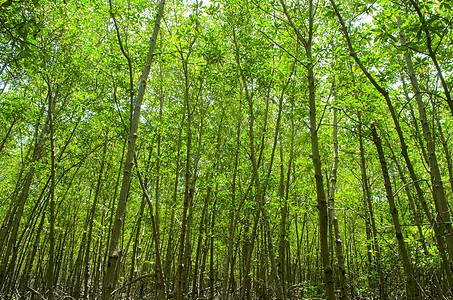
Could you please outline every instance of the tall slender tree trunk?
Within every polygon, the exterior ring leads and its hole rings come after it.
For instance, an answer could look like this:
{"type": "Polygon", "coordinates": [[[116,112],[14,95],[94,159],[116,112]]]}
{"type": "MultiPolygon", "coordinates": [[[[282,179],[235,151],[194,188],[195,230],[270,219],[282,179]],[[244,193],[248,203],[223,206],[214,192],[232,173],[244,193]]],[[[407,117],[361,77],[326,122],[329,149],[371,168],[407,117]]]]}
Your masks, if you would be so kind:
{"type": "MultiPolygon", "coordinates": [[[[150,213],[152,227],[152,231],[155,248],[156,264],[156,276],[157,294],[159,299],[166,299],[166,295],[165,276],[163,272],[162,262],[161,257],[161,251],[159,241],[159,237],[157,224],[154,212],[153,204],[147,192],[146,188],[139,171],[137,167],[137,175],[139,179],[141,187],[148,204],[150,213]]],[[[137,160],[136,163],[138,165],[137,160]]]]}
{"type": "Polygon", "coordinates": [[[328,219],[326,195],[324,189],[318,141],[316,115],[315,90],[314,77],[313,64],[309,62],[308,67],[309,95],[310,111],[310,123],[312,159],[315,174],[317,201],[319,220],[319,235],[320,239],[321,255],[324,273],[324,281],[326,285],[327,298],[331,300],[335,299],[333,276],[332,267],[330,263],[328,244],[328,219]]]}
{"type": "Polygon", "coordinates": [[[161,177],[161,168],[162,154],[161,150],[162,146],[162,133],[161,127],[163,126],[162,121],[162,117],[164,101],[164,96],[163,91],[161,89],[159,99],[159,131],[157,139],[157,151],[156,168],[155,191],[155,210],[156,226],[158,230],[157,234],[160,241],[160,199],[161,177]]]}
{"type": "MultiPolygon", "coordinates": [[[[366,170],[365,151],[363,144],[362,121],[360,113],[359,115],[359,121],[360,123],[358,129],[359,140],[360,160],[360,164],[364,204],[367,227],[371,227],[371,233],[367,233],[367,238],[373,242],[374,260],[373,259],[374,268],[378,274],[379,286],[379,293],[380,299],[387,299],[385,284],[385,280],[382,268],[381,253],[381,249],[378,238],[378,234],[375,217],[373,205],[371,197],[370,187],[366,170]]],[[[371,272],[373,267],[373,265],[370,265],[369,276],[371,282],[373,280],[371,272]]],[[[371,257],[368,259],[371,260],[371,257]]]]}
{"type": "MultiPolygon", "coordinates": [[[[281,117],[283,100],[285,91],[295,70],[295,63],[294,61],[290,75],[283,89],[280,97],[277,121],[274,138],[274,146],[273,151],[274,153],[277,142],[277,136],[280,136],[280,174],[279,195],[282,202],[280,232],[278,256],[278,275],[281,281],[283,296],[285,300],[287,297],[287,282],[289,278],[288,274],[290,270],[287,265],[290,261],[290,256],[286,255],[287,246],[289,242],[287,240],[287,224],[289,195],[290,177],[294,153],[294,119],[291,111],[291,122],[290,151],[286,181],[285,184],[285,178],[283,154],[283,140],[280,128],[281,117]]],[[[268,179],[270,175],[268,170],[268,179]]]]}
{"type": "Polygon", "coordinates": [[[346,271],[344,262],[343,249],[339,226],[337,217],[335,215],[335,195],[337,178],[338,160],[338,137],[337,110],[338,109],[334,108],[333,115],[333,162],[330,180],[329,204],[330,218],[334,229],[335,241],[335,254],[336,254],[339,271],[339,277],[340,299],[344,300],[348,299],[347,294],[347,288],[346,271]]]}
{"type": "Polygon", "coordinates": [[[117,270],[120,254],[119,241],[123,225],[131,179],[131,175],[136,144],[138,127],[140,120],[141,106],[145,92],[147,79],[150,71],[162,16],[164,10],[165,0],[160,0],[158,10],[155,19],[153,34],[150,40],[149,48],[146,63],[141,76],[139,89],[136,98],[134,111],[130,129],[128,147],[124,169],[121,190],[116,211],[114,225],[113,224],[109,248],[109,255],[103,280],[103,285],[102,300],[109,300],[112,292],[115,288],[116,279],[115,276],[117,270]]]}
{"type": "Polygon", "coordinates": [[[413,268],[409,253],[406,246],[401,228],[398,211],[396,207],[389,174],[386,161],[382,147],[381,140],[377,134],[374,124],[371,125],[371,130],[373,137],[373,142],[375,143],[379,158],[384,179],[384,184],[386,192],[386,196],[389,204],[390,211],[393,221],[396,237],[398,244],[399,253],[401,257],[406,279],[406,290],[408,299],[414,300],[419,299],[419,292],[415,281],[413,268]]]}
{"type": "MultiPolygon", "coordinates": [[[[282,211],[282,219],[285,214],[285,221],[282,220],[281,230],[280,241],[280,256],[283,257],[283,247],[289,247],[289,241],[287,241],[287,227],[289,228],[291,224],[286,225],[286,217],[290,214],[288,205],[290,198],[291,173],[293,169],[294,151],[295,130],[294,121],[294,114],[293,107],[294,103],[292,101],[291,106],[290,120],[291,124],[290,147],[290,151],[289,158],[286,175],[286,183],[280,183],[283,185],[280,187],[285,189],[284,194],[284,211],[282,211]]],[[[297,213],[296,215],[295,225],[296,227],[296,243],[297,249],[296,253],[299,264],[300,269],[300,246],[298,234],[297,223],[297,213]]],[[[295,281],[295,277],[296,271],[293,270],[292,275],[293,273],[294,278],[290,278],[289,274],[285,276],[284,272],[280,276],[285,284],[286,279],[293,282],[295,281]]],[[[281,169],[282,177],[284,177],[283,158],[283,141],[280,141],[281,145],[281,161],[282,165],[281,169]]],[[[286,269],[289,273],[291,264],[291,257],[292,256],[288,255],[285,257],[287,264],[286,269]]],[[[286,293],[288,289],[284,288],[285,297],[287,297],[286,293]]],[[[285,263],[283,260],[279,260],[281,265],[285,263]]],[[[303,227],[302,230],[303,233],[303,227]]]]}
{"type": "Polygon", "coordinates": [[[55,238],[55,170],[56,166],[55,159],[54,131],[53,100],[53,96],[49,86],[49,97],[48,107],[50,136],[51,160],[51,174],[50,197],[50,214],[49,243],[50,241],[49,249],[49,253],[47,274],[46,279],[47,279],[48,299],[53,300],[54,298],[54,280],[55,238]]]}
{"type": "MultiPolygon", "coordinates": [[[[237,172],[239,160],[239,149],[240,143],[241,123],[239,119],[236,132],[236,148],[232,179],[231,188],[231,200],[230,219],[228,235],[228,244],[224,260],[222,276],[221,295],[221,300],[227,300],[228,294],[228,277],[229,267],[233,252],[234,237],[236,229],[239,209],[236,206],[236,184],[237,172]]],[[[239,105],[239,111],[240,112],[242,105],[239,105]]]]}
{"type": "Polygon", "coordinates": [[[176,201],[177,201],[179,183],[180,165],[180,159],[182,139],[182,132],[183,126],[185,119],[186,114],[183,113],[179,129],[176,156],[176,172],[174,181],[173,190],[172,200],[173,202],[171,206],[171,213],[169,229],[165,260],[164,267],[164,274],[169,278],[173,278],[170,274],[171,266],[174,258],[173,249],[173,240],[175,216],[176,201]]]}
{"type": "MultiPolygon", "coordinates": [[[[271,268],[271,275],[276,292],[277,299],[285,299],[281,283],[281,279],[278,274],[276,261],[273,249],[273,241],[270,228],[268,212],[264,207],[264,198],[266,190],[266,184],[261,184],[258,169],[260,160],[256,160],[254,132],[254,116],[252,99],[248,89],[248,85],[245,76],[243,72],[239,55],[239,48],[235,30],[233,27],[233,40],[235,47],[235,54],[236,62],[240,75],[248,104],[249,112],[249,130],[250,152],[250,159],[252,164],[253,178],[255,185],[255,198],[257,201],[257,207],[258,211],[256,217],[258,217],[260,211],[263,216],[264,228],[266,236],[267,246],[269,250],[268,252],[271,268]]],[[[272,152],[269,165],[269,169],[267,173],[267,179],[269,178],[275,154],[282,107],[283,92],[280,99],[279,108],[279,114],[277,119],[277,123],[272,152]]],[[[251,257],[251,251],[249,248],[246,265],[251,257]]],[[[258,218],[255,219],[254,230],[258,222],[258,218]]],[[[253,231],[251,243],[253,247],[253,231]]],[[[264,141],[261,148],[262,151],[264,145],[264,141]]],[[[246,273],[245,276],[249,276],[246,273]]]]}
{"type": "Polygon", "coordinates": [[[186,236],[187,227],[190,204],[192,201],[194,191],[191,189],[190,180],[191,143],[191,134],[192,136],[191,127],[191,114],[189,111],[188,116],[188,125],[186,158],[185,171],[185,186],[183,206],[183,210],[181,227],[181,231],[179,239],[179,246],[177,267],[175,279],[175,299],[177,300],[182,299],[182,291],[185,280],[182,276],[183,275],[184,267],[189,267],[184,265],[184,260],[186,236]]]}
{"type": "Polygon", "coordinates": [[[213,210],[212,214],[210,227],[209,231],[210,235],[209,239],[210,245],[209,244],[210,252],[210,268],[209,275],[210,289],[209,300],[213,300],[215,295],[214,285],[215,281],[214,266],[214,230],[216,214],[216,207],[218,191],[218,184],[217,182],[215,194],[215,198],[212,209],[213,210]]]}
{"type": "Polygon", "coordinates": [[[330,259],[328,241],[328,227],[329,227],[326,196],[323,183],[323,179],[319,149],[318,133],[318,129],[316,117],[316,93],[314,71],[314,58],[312,54],[312,44],[314,36],[314,14],[313,1],[310,0],[308,4],[308,34],[302,34],[292,20],[284,1],[280,0],[283,11],[291,27],[294,31],[297,39],[301,42],[305,50],[306,57],[308,62],[305,66],[307,70],[309,101],[309,106],[311,146],[311,155],[315,176],[317,200],[319,227],[319,233],[321,253],[321,257],[324,274],[324,282],[326,286],[326,293],[329,300],[335,299],[335,293],[332,268],[330,259]]]}
{"type": "Polygon", "coordinates": [[[93,231],[93,225],[95,218],[96,211],[98,199],[102,184],[102,178],[104,170],[105,160],[107,150],[108,136],[108,132],[105,138],[100,166],[98,178],[95,190],[95,193],[91,209],[89,213],[90,217],[86,243],[84,261],[83,265],[85,269],[84,288],[84,293],[83,298],[86,300],[89,298],[88,287],[88,283],[90,275],[90,253],[91,243],[93,231]]]}
{"type": "Polygon", "coordinates": [[[197,246],[195,258],[195,263],[192,281],[192,290],[191,299],[193,300],[200,295],[198,295],[197,283],[200,284],[199,279],[199,269],[200,259],[201,253],[205,228],[207,210],[211,192],[211,186],[208,186],[204,205],[200,221],[198,236],[197,246]]]}

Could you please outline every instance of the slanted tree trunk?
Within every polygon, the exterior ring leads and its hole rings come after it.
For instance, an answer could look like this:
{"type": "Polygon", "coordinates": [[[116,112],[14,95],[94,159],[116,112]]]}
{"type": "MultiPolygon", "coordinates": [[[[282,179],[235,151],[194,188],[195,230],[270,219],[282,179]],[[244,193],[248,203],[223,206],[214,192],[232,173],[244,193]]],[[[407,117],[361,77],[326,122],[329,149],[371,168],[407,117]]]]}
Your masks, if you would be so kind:
{"type": "MultiPolygon", "coordinates": [[[[421,10],[421,9],[416,0],[409,0],[415,11],[421,23],[421,30],[425,33],[427,50],[428,50],[428,55],[433,63],[436,69],[438,75],[441,81],[442,86],[444,90],[445,98],[444,98],[448,105],[453,116],[453,101],[451,97],[450,91],[445,80],[442,70],[438,62],[437,57],[436,50],[433,48],[431,35],[429,31],[429,20],[427,21],[424,15],[421,10]]],[[[412,71],[412,73],[413,78],[411,76],[411,80],[416,77],[412,71]]],[[[407,51],[405,51],[405,57],[409,56],[408,55],[407,51]]]]}
{"type": "MultiPolygon", "coordinates": [[[[133,247],[131,261],[128,283],[126,298],[131,298],[131,290],[133,299],[133,285],[132,283],[137,272],[137,267],[136,267],[138,256],[140,252],[139,246],[140,244],[140,236],[142,220],[144,215],[144,211],[145,205],[147,201],[144,195],[142,195],[142,199],[135,228],[135,234],[133,247]]],[[[147,187],[147,180],[146,177],[144,183],[146,189],[147,187]]]]}
{"type": "Polygon", "coordinates": [[[10,135],[15,124],[17,120],[17,118],[14,118],[7,132],[0,145],[0,155],[10,135]]]}
{"type": "Polygon", "coordinates": [[[413,216],[413,220],[414,224],[417,228],[420,243],[422,247],[423,251],[425,255],[429,255],[428,249],[425,240],[422,228],[422,223],[418,209],[414,203],[415,202],[411,193],[410,186],[410,182],[408,182],[404,174],[401,166],[395,154],[393,149],[389,142],[389,148],[391,152],[392,156],[392,160],[394,161],[401,179],[408,201],[409,207],[411,211],[413,216]]]}
{"type": "MultiPolygon", "coordinates": [[[[16,187],[11,199],[11,203],[1,229],[0,234],[0,251],[3,256],[0,265],[0,289],[3,289],[5,283],[8,278],[8,270],[12,270],[11,266],[15,266],[15,258],[10,259],[12,253],[17,253],[17,238],[20,224],[24,208],[35,172],[35,168],[34,164],[40,160],[42,156],[42,151],[46,142],[49,129],[49,120],[50,116],[48,112],[47,118],[40,133],[35,135],[35,142],[32,153],[31,164],[23,183],[22,188],[20,188],[22,174],[22,170],[20,172],[16,187]],[[18,190],[21,190],[19,196],[17,197],[18,190]]],[[[51,110],[54,111],[56,96],[52,97],[50,88],[49,88],[47,97],[53,100],[51,110]]],[[[44,107],[42,111],[44,113],[44,107]]],[[[36,126],[38,127],[39,122],[36,126]]]]}
{"type": "Polygon", "coordinates": [[[450,149],[448,145],[448,142],[449,138],[446,138],[443,132],[442,126],[439,119],[439,115],[437,113],[436,115],[436,122],[437,124],[439,137],[442,144],[447,165],[449,176],[449,178],[450,188],[453,193],[453,168],[452,157],[450,149]]]}
{"type": "Polygon", "coordinates": [[[152,201],[149,196],[147,192],[146,187],[143,181],[137,166],[137,173],[144,196],[148,204],[150,213],[152,227],[152,231],[155,249],[156,263],[156,279],[157,293],[158,299],[166,299],[166,294],[165,279],[162,266],[161,251],[159,242],[158,229],[156,220],[152,201]]]}
{"type": "Polygon", "coordinates": [[[419,292],[415,282],[414,273],[409,253],[406,246],[402,232],[397,208],[396,207],[389,174],[386,161],[382,147],[381,140],[377,134],[374,124],[371,125],[371,130],[373,137],[373,141],[375,144],[378,154],[381,166],[388,203],[394,226],[396,238],[398,242],[399,253],[401,257],[406,279],[406,290],[408,299],[413,300],[419,299],[419,292]]]}
{"type": "Polygon", "coordinates": [[[124,167],[122,184],[114,221],[109,247],[109,255],[103,280],[102,300],[109,300],[112,292],[115,288],[116,279],[115,276],[117,270],[120,253],[118,245],[123,225],[131,179],[134,154],[137,137],[138,126],[140,121],[141,107],[145,92],[147,79],[149,74],[160,27],[160,23],[164,10],[165,0],[160,0],[157,14],[155,20],[153,34],[150,40],[149,48],[146,63],[140,79],[140,84],[136,98],[130,129],[129,136],[128,148],[124,167]]]}
{"type": "MultiPolygon", "coordinates": [[[[453,230],[451,222],[450,212],[441,175],[435,148],[434,139],[432,135],[421,93],[419,87],[418,81],[415,75],[411,57],[406,50],[404,54],[408,73],[417,104],[421,124],[424,138],[427,146],[432,190],[432,193],[440,221],[439,224],[443,230],[450,258],[449,270],[450,268],[450,278],[453,259],[453,230]]],[[[403,30],[400,30],[400,37],[402,46],[406,47],[406,38],[403,30]]],[[[400,17],[397,18],[399,27],[401,27],[402,22],[400,17]]],[[[451,277],[450,279],[450,288],[453,288],[451,285],[453,282],[451,277]]]]}
{"type": "Polygon", "coordinates": [[[19,284],[19,291],[24,292],[26,291],[30,277],[32,269],[35,256],[38,248],[42,230],[43,230],[45,218],[45,210],[47,205],[45,205],[44,208],[44,212],[42,216],[41,215],[41,220],[37,229],[35,236],[35,238],[31,251],[29,251],[28,255],[24,269],[24,271],[22,272],[19,284]]]}
{"type": "Polygon", "coordinates": [[[370,265],[369,276],[370,284],[372,284],[373,280],[371,272],[373,268],[378,273],[379,287],[379,293],[380,299],[387,299],[384,276],[381,263],[381,250],[378,238],[378,234],[371,195],[369,182],[366,170],[365,153],[363,143],[363,139],[361,119],[361,115],[359,113],[359,121],[360,123],[358,129],[360,157],[360,164],[362,184],[363,197],[365,212],[367,231],[367,239],[372,240],[373,242],[373,249],[375,256],[372,263],[371,248],[368,249],[369,261],[370,265]],[[374,264],[374,268],[372,264],[374,264]]]}

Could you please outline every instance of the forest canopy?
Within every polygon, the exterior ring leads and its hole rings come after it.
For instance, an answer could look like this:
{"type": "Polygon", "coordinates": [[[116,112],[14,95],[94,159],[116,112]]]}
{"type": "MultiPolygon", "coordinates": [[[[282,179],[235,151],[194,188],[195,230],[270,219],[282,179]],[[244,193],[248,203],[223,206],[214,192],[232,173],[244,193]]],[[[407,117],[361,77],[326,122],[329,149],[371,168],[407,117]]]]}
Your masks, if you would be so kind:
{"type": "Polygon", "coordinates": [[[453,295],[453,232],[451,210],[453,203],[453,97],[453,0],[253,0],[169,1],[5,0],[0,8],[0,298],[11,299],[312,299],[450,299],[453,295]]]}

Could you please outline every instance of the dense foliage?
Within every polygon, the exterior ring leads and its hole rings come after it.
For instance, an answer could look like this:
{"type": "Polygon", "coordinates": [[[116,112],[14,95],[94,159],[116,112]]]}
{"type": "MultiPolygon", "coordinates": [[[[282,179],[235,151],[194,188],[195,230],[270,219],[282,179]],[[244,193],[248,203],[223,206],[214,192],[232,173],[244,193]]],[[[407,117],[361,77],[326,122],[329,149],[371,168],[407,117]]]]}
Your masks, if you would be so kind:
{"type": "Polygon", "coordinates": [[[264,0],[158,1],[8,0],[0,4],[0,282],[0,298],[11,299],[163,299],[298,299],[315,297],[333,299],[447,299],[453,296],[453,233],[450,208],[453,203],[453,168],[452,163],[453,101],[450,95],[453,83],[453,17],[451,0],[345,0],[264,0]]]}

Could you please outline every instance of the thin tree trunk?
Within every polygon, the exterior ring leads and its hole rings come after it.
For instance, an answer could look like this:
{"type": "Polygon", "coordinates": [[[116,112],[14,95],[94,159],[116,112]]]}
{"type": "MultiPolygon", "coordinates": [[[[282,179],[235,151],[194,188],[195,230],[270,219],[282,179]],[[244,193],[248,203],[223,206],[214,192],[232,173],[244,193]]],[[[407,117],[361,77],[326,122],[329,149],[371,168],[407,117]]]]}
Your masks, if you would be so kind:
{"type": "MultiPolygon", "coordinates": [[[[129,273],[128,285],[126,294],[126,298],[129,299],[131,294],[131,290],[133,289],[133,285],[132,283],[137,272],[136,267],[137,255],[139,251],[140,237],[141,226],[142,220],[144,213],[144,209],[147,201],[144,195],[142,195],[142,200],[140,206],[138,217],[135,228],[135,233],[133,249],[131,260],[130,272],[129,273]]],[[[147,187],[147,180],[145,177],[145,181],[144,183],[146,189],[147,187]]]]}
{"type": "Polygon", "coordinates": [[[389,204],[390,213],[392,216],[396,237],[398,244],[399,253],[401,257],[406,279],[406,290],[408,299],[413,300],[419,299],[419,292],[414,277],[414,273],[409,253],[407,249],[401,229],[398,212],[395,203],[386,161],[382,147],[381,140],[377,134],[374,124],[372,124],[371,129],[373,137],[373,142],[375,143],[379,158],[384,179],[384,184],[386,192],[386,196],[389,204]]]}
{"type": "Polygon", "coordinates": [[[324,280],[326,287],[327,298],[331,300],[335,299],[335,293],[332,268],[329,257],[328,236],[328,222],[327,201],[323,183],[322,172],[318,141],[318,130],[316,116],[316,93],[314,71],[314,59],[312,53],[312,43],[314,35],[314,16],[313,1],[309,0],[308,15],[308,33],[307,37],[301,33],[293,22],[288,12],[286,5],[283,0],[280,0],[283,11],[291,27],[294,31],[297,38],[303,45],[308,63],[306,65],[308,82],[309,96],[311,147],[312,152],[311,155],[315,176],[318,214],[319,220],[319,235],[320,239],[321,255],[324,273],[324,280]]]}
{"type": "Polygon", "coordinates": [[[146,63],[141,76],[139,89],[136,97],[134,110],[130,128],[128,148],[124,168],[122,184],[120,195],[116,211],[114,224],[112,230],[111,238],[109,248],[109,256],[103,280],[103,285],[102,300],[106,300],[110,299],[112,291],[115,290],[116,278],[115,278],[120,252],[118,245],[124,220],[123,219],[125,214],[131,179],[131,175],[136,144],[138,127],[140,120],[141,106],[145,92],[147,79],[149,74],[153,58],[161,20],[164,10],[165,0],[160,0],[157,14],[155,20],[152,38],[150,40],[146,63]]]}
{"type": "MultiPolygon", "coordinates": [[[[451,97],[450,91],[448,87],[437,59],[437,55],[432,45],[432,40],[431,35],[428,28],[429,28],[428,22],[426,20],[416,0],[409,0],[413,7],[414,7],[415,11],[418,16],[421,23],[421,29],[425,34],[426,39],[427,43],[428,55],[432,61],[436,69],[438,75],[441,81],[442,86],[444,90],[445,95],[445,99],[453,116],[453,101],[451,97]]],[[[415,77],[413,72],[409,71],[410,75],[415,77]]],[[[406,50],[405,52],[405,57],[409,55],[406,50]]],[[[412,76],[411,81],[412,83],[412,76]]],[[[416,95],[417,98],[417,94],[416,95]]]]}
{"type": "MultiPolygon", "coordinates": [[[[381,263],[381,250],[380,245],[378,239],[378,234],[371,195],[370,188],[366,171],[365,152],[363,144],[363,140],[361,119],[361,115],[359,114],[359,122],[358,132],[359,138],[360,160],[360,164],[362,183],[362,187],[366,220],[367,229],[367,239],[371,240],[372,239],[373,243],[373,248],[375,256],[374,261],[374,267],[378,273],[379,287],[379,293],[380,299],[387,299],[384,276],[381,263]],[[371,227],[372,233],[372,238],[370,233],[368,231],[370,230],[369,227],[371,227]]],[[[371,273],[373,265],[370,265],[369,276],[370,283],[374,280],[371,273]]],[[[368,252],[369,257],[368,258],[371,264],[371,254],[372,253],[368,252]]],[[[368,249],[369,252],[372,249],[368,249]]]]}
{"type": "MultiPolygon", "coordinates": [[[[194,271],[192,281],[192,292],[191,299],[193,300],[199,296],[197,290],[197,281],[200,285],[199,278],[199,265],[201,250],[203,242],[203,235],[205,231],[206,216],[207,210],[209,204],[211,191],[211,186],[208,186],[204,205],[200,221],[198,236],[197,247],[196,251],[194,271]]],[[[213,176],[209,176],[212,177],[207,181],[211,182],[213,176]]]]}
{"type": "Polygon", "coordinates": [[[7,132],[0,145],[0,155],[6,143],[17,120],[15,117],[9,128],[7,132]]]}
{"type": "MultiPolygon", "coordinates": [[[[285,181],[285,177],[283,157],[283,139],[280,131],[280,127],[282,108],[284,93],[295,70],[295,63],[294,61],[290,75],[283,89],[280,97],[278,114],[274,140],[275,148],[277,141],[277,136],[280,135],[280,178],[279,195],[283,202],[283,205],[281,215],[280,234],[278,258],[278,275],[281,281],[283,297],[283,299],[287,299],[287,289],[286,284],[288,280],[287,272],[289,269],[285,266],[290,260],[290,256],[285,256],[287,243],[288,244],[286,231],[287,227],[288,206],[289,196],[290,177],[294,152],[294,118],[291,110],[291,121],[290,154],[287,171],[286,184],[285,181]]],[[[270,175],[268,171],[268,179],[270,175]]]]}
{"type": "Polygon", "coordinates": [[[453,192],[453,166],[450,149],[448,145],[448,139],[446,139],[443,133],[442,126],[439,119],[439,114],[436,114],[435,116],[438,129],[439,137],[443,147],[449,175],[449,180],[451,192],[453,192]]]}
{"type": "Polygon", "coordinates": [[[214,229],[216,213],[216,208],[218,189],[218,182],[217,184],[215,194],[215,198],[212,209],[213,210],[211,219],[210,230],[210,240],[209,238],[210,244],[210,274],[209,279],[210,285],[210,292],[209,299],[212,300],[214,299],[214,285],[215,281],[214,274],[214,229]]]}
{"type": "Polygon", "coordinates": [[[161,179],[160,181],[161,175],[161,164],[162,158],[161,160],[162,155],[161,151],[162,137],[162,133],[161,126],[163,126],[162,121],[163,104],[164,98],[163,90],[161,90],[159,98],[159,131],[157,139],[157,156],[156,163],[155,196],[156,200],[155,201],[155,210],[156,226],[158,231],[157,234],[160,241],[160,191],[161,179]]]}
{"type": "Polygon", "coordinates": [[[93,231],[93,225],[95,218],[96,211],[98,199],[102,184],[102,178],[104,170],[105,160],[107,149],[108,135],[106,135],[103,148],[103,152],[100,167],[98,178],[95,190],[95,193],[92,206],[89,215],[90,215],[89,226],[86,242],[85,251],[84,261],[83,265],[85,269],[84,288],[84,292],[83,299],[86,300],[88,299],[88,283],[90,275],[90,266],[89,268],[90,257],[91,243],[93,231]]]}
{"type": "MultiPolygon", "coordinates": [[[[236,206],[235,199],[236,201],[236,182],[239,159],[240,134],[241,132],[241,120],[238,120],[236,135],[236,148],[232,179],[231,188],[231,201],[230,218],[228,240],[228,245],[224,260],[222,276],[221,295],[221,300],[227,300],[228,294],[228,277],[229,267],[231,259],[233,253],[233,249],[234,237],[236,229],[239,209],[236,206]]],[[[239,112],[242,106],[240,103],[239,112]]]]}
{"type": "MultiPolygon", "coordinates": [[[[153,233],[153,238],[155,247],[156,265],[156,277],[157,291],[158,299],[166,299],[166,294],[165,279],[162,266],[160,245],[159,242],[158,230],[155,217],[154,212],[153,204],[147,192],[146,187],[143,181],[137,166],[137,175],[139,179],[141,187],[148,204],[149,208],[153,233]]],[[[137,160],[136,165],[138,166],[137,160]]]]}
{"type": "MultiPolygon", "coordinates": [[[[288,189],[287,187],[285,196],[285,175],[283,161],[283,149],[282,138],[280,134],[280,175],[279,192],[281,211],[280,233],[278,249],[278,275],[281,280],[283,296],[286,300],[287,297],[286,292],[287,273],[286,262],[289,258],[286,254],[286,245],[287,241],[286,230],[287,226],[288,206],[288,189]]],[[[288,169],[288,175],[290,174],[291,166],[292,159],[293,147],[291,147],[291,151],[289,164],[288,169]]],[[[287,185],[289,182],[287,180],[287,185]]]]}
{"type": "Polygon", "coordinates": [[[176,156],[176,171],[174,183],[173,188],[173,192],[171,210],[170,225],[169,227],[168,240],[164,268],[164,274],[169,278],[173,278],[170,275],[170,271],[174,256],[173,251],[173,236],[175,216],[175,211],[177,199],[179,183],[180,166],[180,162],[182,138],[182,131],[185,118],[186,114],[183,113],[179,130],[178,137],[176,156]]]}
{"type": "MultiPolygon", "coordinates": [[[[188,53],[184,56],[183,50],[179,50],[184,76],[184,104],[185,112],[187,115],[187,135],[186,152],[185,175],[183,209],[180,237],[179,238],[178,259],[174,287],[174,296],[176,300],[182,300],[182,294],[187,278],[183,278],[185,253],[189,249],[185,249],[187,227],[190,216],[190,212],[188,215],[188,211],[193,199],[194,191],[195,178],[191,179],[190,172],[190,168],[192,141],[192,131],[193,111],[190,104],[189,93],[190,89],[188,63],[191,53],[192,47],[198,37],[196,35],[192,40],[190,44],[188,53]]],[[[195,176],[197,171],[195,166],[193,171],[195,176]]]]}
{"type": "MultiPolygon", "coordinates": [[[[78,299],[80,294],[82,282],[81,275],[82,277],[84,257],[86,250],[86,242],[88,230],[90,216],[89,209],[87,203],[87,209],[83,233],[76,260],[75,262],[74,271],[71,272],[72,282],[72,294],[74,298],[78,299]]],[[[91,199],[92,189],[90,192],[88,199],[88,204],[91,199]]]]}
{"type": "Polygon", "coordinates": [[[55,231],[55,171],[56,166],[55,161],[54,129],[53,104],[53,96],[49,86],[49,97],[48,107],[50,136],[51,166],[51,174],[50,197],[50,214],[49,243],[50,241],[49,249],[49,253],[47,275],[48,300],[54,300],[54,271],[55,231]]]}
{"type": "Polygon", "coordinates": [[[339,226],[337,217],[335,215],[335,192],[337,179],[338,159],[338,142],[337,133],[338,129],[337,118],[337,110],[338,109],[334,108],[333,115],[333,147],[334,151],[333,156],[333,162],[330,180],[330,191],[329,195],[330,217],[334,230],[335,240],[335,251],[337,259],[339,271],[339,277],[340,299],[345,300],[347,299],[346,272],[344,261],[343,250],[339,226]]]}
{"type": "MultiPolygon", "coordinates": [[[[267,211],[264,207],[264,197],[266,189],[266,184],[261,184],[258,170],[259,163],[256,158],[254,135],[254,117],[252,100],[248,90],[248,86],[245,77],[243,73],[239,56],[239,50],[234,27],[233,30],[233,35],[236,52],[235,50],[236,61],[242,81],[248,103],[250,119],[249,124],[250,155],[253,171],[253,176],[255,184],[255,190],[258,207],[257,217],[260,211],[262,212],[267,241],[268,253],[271,265],[271,275],[275,285],[277,299],[285,299],[284,296],[281,283],[279,278],[273,249],[273,245],[269,221],[269,217],[267,211]]],[[[276,129],[276,134],[274,139],[274,143],[269,165],[269,170],[266,177],[269,178],[275,152],[276,144],[276,137],[278,136],[280,119],[281,119],[281,104],[283,96],[282,92],[279,108],[279,114],[276,129]]],[[[252,233],[252,248],[253,246],[253,231],[252,233]]],[[[251,254],[250,249],[248,254],[251,254]]],[[[258,218],[254,221],[257,222],[258,218]]]]}

